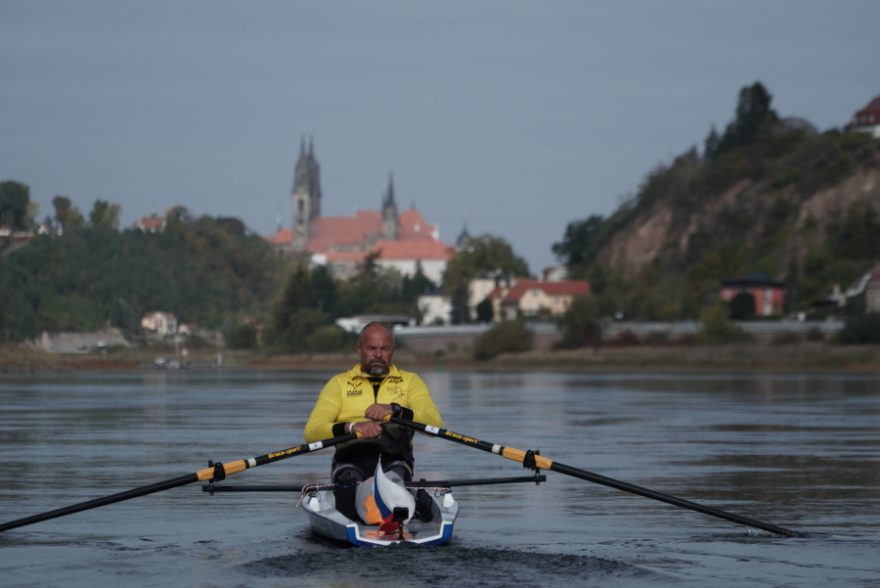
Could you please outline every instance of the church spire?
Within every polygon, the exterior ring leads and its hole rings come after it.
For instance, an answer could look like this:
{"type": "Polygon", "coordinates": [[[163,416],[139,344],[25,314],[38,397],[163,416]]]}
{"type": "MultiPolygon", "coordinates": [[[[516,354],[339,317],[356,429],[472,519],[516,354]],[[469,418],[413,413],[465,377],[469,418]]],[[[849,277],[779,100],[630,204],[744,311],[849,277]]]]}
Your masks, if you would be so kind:
{"type": "Polygon", "coordinates": [[[383,224],[382,235],[384,239],[393,240],[397,240],[399,235],[399,219],[394,190],[393,173],[389,173],[388,185],[382,206],[382,214],[383,224]]]}
{"type": "Polygon", "coordinates": [[[293,226],[294,238],[293,247],[295,251],[305,251],[309,239],[312,233],[312,226],[315,219],[320,217],[321,197],[320,174],[320,167],[314,155],[314,143],[311,135],[306,142],[305,134],[301,139],[300,152],[294,174],[294,183],[292,192],[293,200],[293,226]]]}

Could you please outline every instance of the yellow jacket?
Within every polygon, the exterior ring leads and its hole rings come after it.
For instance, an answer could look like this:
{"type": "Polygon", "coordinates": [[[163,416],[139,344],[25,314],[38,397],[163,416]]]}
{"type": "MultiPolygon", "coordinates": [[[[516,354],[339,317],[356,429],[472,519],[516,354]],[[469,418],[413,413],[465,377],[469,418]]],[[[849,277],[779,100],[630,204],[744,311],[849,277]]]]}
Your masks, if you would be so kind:
{"type": "Polygon", "coordinates": [[[309,443],[342,434],[342,424],[350,422],[360,422],[368,420],[364,415],[367,408],[374,403],[385,404],[395,403],[412,412],[412,420],[442,428],[443,423],[438,410],[424,381],[415,373],[399,370],[392,362],[376,396],[368,374],[362,373],[360,364],[355,365],[351,370],[338,374],[330,379],[321,391],[304,430],[305,441],[309,443]]]}

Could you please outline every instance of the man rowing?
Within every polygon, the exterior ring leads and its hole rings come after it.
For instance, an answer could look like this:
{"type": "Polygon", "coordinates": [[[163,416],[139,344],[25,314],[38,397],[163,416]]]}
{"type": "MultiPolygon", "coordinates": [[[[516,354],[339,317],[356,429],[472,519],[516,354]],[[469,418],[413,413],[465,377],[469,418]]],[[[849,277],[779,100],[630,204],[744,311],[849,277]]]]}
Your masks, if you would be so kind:
{"type": "Polygon", "coordinates": [[[438,427],[443,427],[442,419],[425,383],[417,374],[398,369],[392,362],[395,341],[389,328],[379,322],[371,322],[362,328],[355,348],[360,360],[351,370],[335,375],[323,387],[307,422],[304,433],[306,442],[312,442],[348,433],[358,433],[362,438],[338,446],[332,463],[331,480],[338,486],[352,485],[365,480],[373,474],[380,459],[385,472],[395,472],[404,482],[412,479],[414,464],[412,445],[413,430],[382,423],[391,414],[438,427]]]}

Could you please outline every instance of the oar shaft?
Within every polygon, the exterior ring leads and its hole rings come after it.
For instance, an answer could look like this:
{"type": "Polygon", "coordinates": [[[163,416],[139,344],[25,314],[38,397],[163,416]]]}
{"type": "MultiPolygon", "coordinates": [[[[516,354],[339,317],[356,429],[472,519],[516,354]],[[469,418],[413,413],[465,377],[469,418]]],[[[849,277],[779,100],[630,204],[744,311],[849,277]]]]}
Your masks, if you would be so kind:
{"type": "MultiPolygon", "coordinates": [[[[771,532],[782,536],[797,537],[804,535],[795,531],[693,502],[649,489],[555,462],[547,457],[532,453],[534,467],[541,469],[547,469],[571,476],[622,490],[628,492],[713,516],[771,532]]],[[[416,430],[498,455],[523,464],[528,454],[526,451],[491,443],[472,437],[449,431],[445,429],[427,425],[399,417],[391,416],[388,421],[416,430]]]]}
{"type": "Polygon", "coordinates": [[[180,477],[121,492],[111,495],[79,503],[47,512],[0,524],[0,532],[75,513],[150,494],[188,484],[199,480],[196,474],[189,474],[180,477]]]}
{"type": "Polygon", "coordinates": [[[244,470],[326,448],[359,438],[357,434],[351,433],[325,440],[304,444],[255,457],[233,461],[225,464],[219,463],[193,473],[99,498],[0,524],[0,532],[67,515],[189,484],[194,482],[221,479],[244,470]]]}
{"type": "MultiPolygon", "coordinates": [[[[468,479],[436,480],[424,480],[412,481],[404,485],[408,488],[446,488],[483,485],[495,485],[517,483],[533,483],[538,484],[547,480],[544,474],[529,476],[468,479]]],[[[242,484],[218,485],[210,484],[202,487],[203,492],[211,494],[225,492],[301,492],[304,487],[303,485],[275,484],[258,484],[254,485],[242,484]]]]}
{"type": "Polygon", "coordinates": [[[779,535],[792,537],[801,536],[801,533],[747,517],[697,503],[671,495],[576,468],[553,461],[550,470],[578,478],[611,487],[627,492],[720,518],[748,526],[765,530],[779,535]]]}

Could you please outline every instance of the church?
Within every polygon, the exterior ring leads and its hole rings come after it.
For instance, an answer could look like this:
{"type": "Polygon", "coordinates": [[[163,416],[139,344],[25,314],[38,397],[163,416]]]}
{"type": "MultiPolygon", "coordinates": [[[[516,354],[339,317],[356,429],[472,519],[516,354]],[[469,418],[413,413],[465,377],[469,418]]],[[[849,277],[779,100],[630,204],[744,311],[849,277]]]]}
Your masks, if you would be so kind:
{"type": "Polygon", "coordinates": [[[393,176],[389,175],[387,187],[379,210],[358,210],[352,217],[321,216],[322,195],[320,177],[320,166],[315,155],[313,142],[303,140],[295,169],[292,193],[293,203],[293,229],[281,229],[267,238],[277,250],[286,254],[307,256],[312,264],[327,266],[333,276],[343,279],[351,278],[369,255],[374,256],[376,265],[385,268],[393,268],[405,276],[413,276],[419,266],[426,277],[439,284],[453,249],[440,240],[437,227],[427,222],[415,207],[400,212],[396,204],[393,176]]]}

